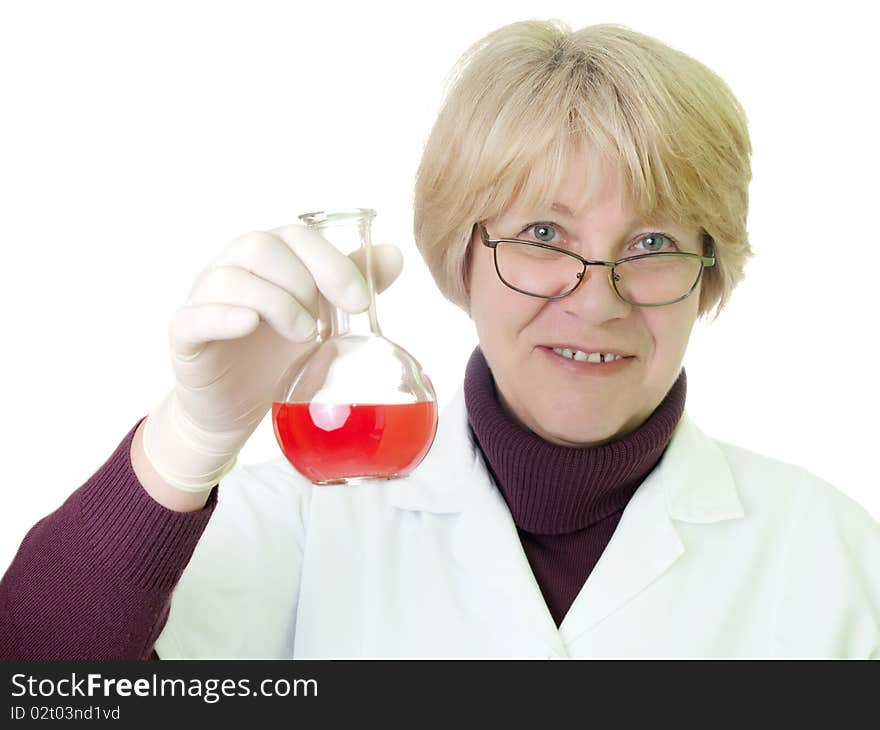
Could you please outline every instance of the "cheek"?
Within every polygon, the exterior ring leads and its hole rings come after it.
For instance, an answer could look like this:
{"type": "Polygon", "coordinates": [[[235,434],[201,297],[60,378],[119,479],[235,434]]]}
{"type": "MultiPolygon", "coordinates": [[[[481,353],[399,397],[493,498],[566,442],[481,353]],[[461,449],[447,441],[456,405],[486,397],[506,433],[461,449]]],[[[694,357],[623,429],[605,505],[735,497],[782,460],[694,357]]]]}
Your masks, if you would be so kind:
{"type": "Polygon", "coordinates": [[[529,326],[540,310],[541,302],[511,290],[498,279],[490,257],[489,266],[478,264],[472,268],[471,318],[476,329],[481,348],[493,367],[500,370],[519,361],[528,354],[534,337],[528,337],[523,333],[534,334],[529,326]]]}
{"type": "Polygon", "coordinates": [[[496,273],[494,266],[494,260],[491,250],[482,247],[483,250],[477,250],[471,262],[470,273],[472,316],[487,334],[499,329],[508,330],[516,321],[521,319],[525,310],[531,308],[527,298],[510,289],[501,282],[496,273]]]}
{"type": "Polygon", "coordinates": [[[677,365],[686,348],[695,319],[697,313],[690,308],[680,310],[659,308],[645,311],[644,318],[648,332],[652,342],[654,357],[663,362],[669,361],[670,367],[677,365]]]}

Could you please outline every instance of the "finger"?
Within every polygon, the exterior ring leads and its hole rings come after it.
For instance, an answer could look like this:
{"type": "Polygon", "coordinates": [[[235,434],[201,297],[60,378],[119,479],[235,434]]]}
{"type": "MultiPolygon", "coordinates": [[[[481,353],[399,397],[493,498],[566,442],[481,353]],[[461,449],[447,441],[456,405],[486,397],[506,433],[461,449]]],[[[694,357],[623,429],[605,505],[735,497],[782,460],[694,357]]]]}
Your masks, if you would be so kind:
{"type": "Polygon", "coordinates": [[[318,317],[318,291],[312,275],[301,260],[296,256],[288,245],[278,236],[266,231],[252,231],[233,240],[213,262],[210,268],[218,266],[234,266],[250,272],[286,291],[304,307],[309,311],[313,318],[318,317]]]}
{"type": "Polygon", "coordinates": [[[281,336],[299,342],[304,342],[314,335],[316,328],[315,320],[305,307],[284,289],[250,272],[235,266],[221,265],[208,270],[200,279],[190,298],[190,304],[219,304],[245,307],[253,310],[281,336]]]}
{"type": "Polygon", "coordinates": [[[303,225],[291,224],[274,229],[270,232],[280,237],[303,263],[312,275],[319,291],[336,306],[352,313],[363,312],[369,305],[369,295],[365,279],[355,263],[317,232],[303,225]]]}
{"type": "MultiPolygon", "coordinates": [[[[398,247],[390,244],[376,244],[371,246],[371,260],[375,292],[380,293],[389,287],[399,275],[403,266],[403,255],[398,247]]],[[[366,271],[365,249],[359,249],[349,255],[364,275],[366,271]]]]}
{"type": "Polygon", "coordinates": [[[170,321],[168,335],[171,350],[180,358],[186,360],[195,358],[204,348],[207,343],[212,341],[236,339],[252,333],[259,326],[260,318],[257,312],[248,308],[222,304],[205,304],[203,305],[187,305],[176,311],[170,321]]]}

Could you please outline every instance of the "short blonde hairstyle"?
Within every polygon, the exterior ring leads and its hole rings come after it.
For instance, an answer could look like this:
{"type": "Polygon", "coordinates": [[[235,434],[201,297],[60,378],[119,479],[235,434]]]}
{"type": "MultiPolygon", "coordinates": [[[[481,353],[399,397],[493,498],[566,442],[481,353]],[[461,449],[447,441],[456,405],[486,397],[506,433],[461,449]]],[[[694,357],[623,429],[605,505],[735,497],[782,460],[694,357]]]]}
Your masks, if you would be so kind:
{"type": "MultiPolygon", "coordinates": [[[[638,215],[646,220],[661,218],[702,229],[704,240],[714,242],[716,265],[704,270],[699,303],[700,317],[716,306],[716,318],[742,277],[745,263],[752,253],[746,230],[751,149],[745,113],[726,83],[705,65],[651,37],[616,24],[593,25],[574,32],[560,20],[515,22],[490,33],[471,46],[452,69],[442,107],[426,142],[414,189],[414,240],[443,295],[469,314],[469,247],[475,223],[502,215],[516,201],[528,207],[550,207],[572,145],[584,141],[621,169],[626,191],[638,215]]],[[[596,181],[592,171],[586,171],[588,190],[596,181]]]]}

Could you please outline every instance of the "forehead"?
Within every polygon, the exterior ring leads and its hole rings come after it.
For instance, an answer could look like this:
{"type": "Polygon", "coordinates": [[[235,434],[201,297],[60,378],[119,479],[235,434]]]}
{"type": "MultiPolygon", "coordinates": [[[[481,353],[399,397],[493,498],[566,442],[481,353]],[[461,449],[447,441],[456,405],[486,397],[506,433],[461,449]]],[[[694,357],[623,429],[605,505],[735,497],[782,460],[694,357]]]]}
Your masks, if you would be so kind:
{"type": "Polygon", "coordinates": [[[582,147],[578,147],[566,159],[562,176],[556,187],[554,198],[555,210],[575,217],[588,209],[600,209],[625,213],[632,211],[633,207],[625,188],[623,174],[620,168],[604,157],[590,153],[582,147]]]}
{"type": "Polygon", "coordinates": [[[502,215],[533,214],[540,212],[553,212],[565,221],[599,214],[607,218],[632,217],[635,210],[625,187],[623,174],[620,168],[605,157],[597,154],[584,144],[579,144],[572,147],[564,159],[556,179],[541,179],[539,175],[531,176],[519,194],[510,203],[502,215]]]}

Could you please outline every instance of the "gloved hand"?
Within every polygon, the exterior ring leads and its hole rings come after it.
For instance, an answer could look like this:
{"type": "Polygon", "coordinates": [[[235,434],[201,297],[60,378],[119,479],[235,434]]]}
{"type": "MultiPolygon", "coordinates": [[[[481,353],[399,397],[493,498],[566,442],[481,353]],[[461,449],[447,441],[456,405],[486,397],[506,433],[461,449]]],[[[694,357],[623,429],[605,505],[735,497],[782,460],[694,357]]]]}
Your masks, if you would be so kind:
{"type": "MultiPolygon", "coordinates": [[[[316,232],[296,223],[269,231],[250,232],[233,241],[197,278],[185,306],[175,312],[169,326],[169,342],[176,385],[148,416],[144,429],[144,454],[156,471],[167,483],[191,493],[210,489],[235,466],[237,455],[275,401],[283,399],[295,373],[317,346],[316,319],[329,329],[329,313],[334,305],[354,314],[365,311],[369,305],[362,249],[347,257],[316,232]]],[[[403,265],[402,252],[394,245],[374,245],[372,256],[375,290],[380,293],[396,279],[403,265]]]]}

